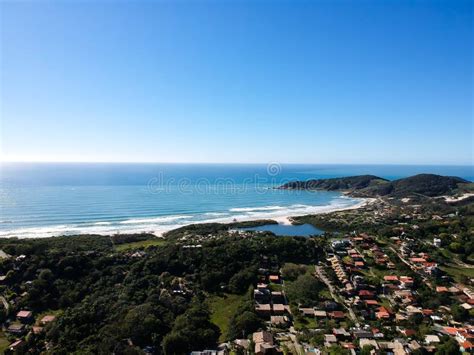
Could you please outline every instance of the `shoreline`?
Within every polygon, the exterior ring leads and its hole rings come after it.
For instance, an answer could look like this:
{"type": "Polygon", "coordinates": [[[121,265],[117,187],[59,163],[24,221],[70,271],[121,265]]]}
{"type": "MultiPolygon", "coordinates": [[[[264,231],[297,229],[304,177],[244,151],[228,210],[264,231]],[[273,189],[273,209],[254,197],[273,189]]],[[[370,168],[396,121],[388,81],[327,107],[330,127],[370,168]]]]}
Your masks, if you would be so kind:
{"type": "Polygon", "coordinates": [[[292,220],[293,217],[299,217],[319,214],[323,214],[336,212],[357,209],[362,208],[374,203],[377,201],[377,198],[363,198],[363,201],[360,202],[352,206],[345,207],[339,208],[333,208],[332,210],[317,212],[319,213],[313,213],[305,215],[290,215],[273,218],[269,218],[272,220],[276,221],[278,224],[283,225],[293,225],[292,220]]]}
{"type": "Polygon", "coordinates": [[[375,198],[356,198],[361,201],[349,206],[336,206],[332,205],[320,206],[307,206],[316,210],[307,213],[301,213],[301,212],[278,214],[280,212],[269,212],[260,216],[241,216],[240,218],[226,217],[211,219],[189,223],[164,225],[159,229],[143,228],[137,227],[136,229],[132,228],[129,230],[119,230],[108,225],[108,222],[103,222],[92,230],[87,230],[75,232],[73,230],[78,227],[67,228],[66,226],[34,227],[23,229],[22,232],[11,232],[6,235],[1,235],[0,239],[16,238],[21,239],[29,239],[52,238],[60,236],[95,235],[136,234],[147,233],[155,235],[158,238],[162,238],[165,233],[176,229],[186,227],[195,224],[215,223],[226,224],[257,221],[265,219],[274,221],[281,225],[292,225],[292,218],[311,215],[322,214],[361,208],[373,203],[378,200],[375,198]],[[55,228],[64,230],[60,230],[54,231],[55,228]],[[70,228],[71,232],[67,231],[70,228]]]}

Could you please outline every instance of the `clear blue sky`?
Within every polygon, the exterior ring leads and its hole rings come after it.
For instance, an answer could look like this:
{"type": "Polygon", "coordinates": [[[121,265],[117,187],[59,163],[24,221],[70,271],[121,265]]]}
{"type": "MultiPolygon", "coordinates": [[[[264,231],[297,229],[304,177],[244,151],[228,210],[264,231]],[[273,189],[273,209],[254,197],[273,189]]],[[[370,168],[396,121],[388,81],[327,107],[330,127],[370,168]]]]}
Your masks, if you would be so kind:
{"type": "Polygon", "coordinates": [[[93,1],[1,1],[1,144],[3,160],[86,161],[231,162],[360,163],[473,164],[473,1],[216,1],[93,1]]]}

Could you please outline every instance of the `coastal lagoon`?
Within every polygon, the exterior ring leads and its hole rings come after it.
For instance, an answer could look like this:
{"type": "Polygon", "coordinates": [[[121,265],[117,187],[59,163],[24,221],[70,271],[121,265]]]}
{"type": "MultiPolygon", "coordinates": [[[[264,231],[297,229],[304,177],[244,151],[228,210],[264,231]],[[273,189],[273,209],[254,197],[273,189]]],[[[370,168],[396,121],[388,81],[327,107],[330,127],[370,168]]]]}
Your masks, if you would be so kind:
{"type": "Polygon", "coordinates": [[[472,179],[472,167],[425,167],[306,165],[282,165],[275,163],[267,165],[178,164],[5,164],[1,165],[0,184],[0,237],[41,237],[89,233],[94,234],[149,232],[157,234],[192,223],[241,221],[277,218],[325,212],[353,207],[364,201],[344,196],[337,192],[279,190],[274,188],[288,181],[345,176],[369,173],[387,178],[397,178],[421,172],[430,172],[472,179]]]}
{"type": "Polygon", "coordinates": [[[278,236],[303,236],[307,237],[311,236],[320,235],[325,232],[309,224],[291,225],[293,224],[269,224],[253,227],[239,228],[239,230],[260,231],[266,231],[271,232],[278,236]]]}

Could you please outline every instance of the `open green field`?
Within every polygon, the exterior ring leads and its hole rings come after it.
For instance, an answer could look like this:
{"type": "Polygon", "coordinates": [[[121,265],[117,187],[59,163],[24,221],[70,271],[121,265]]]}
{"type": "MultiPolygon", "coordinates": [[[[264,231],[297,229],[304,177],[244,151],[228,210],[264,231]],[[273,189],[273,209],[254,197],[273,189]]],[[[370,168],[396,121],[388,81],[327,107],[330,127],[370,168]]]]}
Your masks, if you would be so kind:
{"type": "Polygon", "coordinates": [[[294,328],[297,330],[310,329],[314,329],[318,328],[318,324],[315,317],[295,317],[294,320],[294,328]]]}
{"type": "Polygon", "coordinates": [[[163,239],[159,239],[157,238],[155,239],[149,239],[141,241],[129,243],[127,243],[115,245],[115,250],[118,251],[128,251],[141,248],[146,248],[150,246],[161,246],[167,243],[167,241],[163,239]]]}
{"type": "Polygon", "coordinates": [[[10,343],[10,341],[6,338],[6,334],[4,332],[0,331],[0,353],[3,354],[8,347],[10,343]]]}
{"type": "Polygon", "coordinates": [[[220,328],[221,332],[220,341],[225,341],[227,337],[228,326],[230,317],[234,314],[241,303],[247,296],[246,294],[242,295],[226,294],[222,296],[212,295],[208,300],[209,306],[211,313],[211,322],[215,324],[220,328]]]}
{"type": "Polygon", "coordinates": [[[457,281],[460,282],[462,277],[464,276],[470,278],[474,278],[474,268],[467,268],[459,266],[449,265],[451,266],[440,266],[441,271],[442,270],[452,277],[457,281]]]}

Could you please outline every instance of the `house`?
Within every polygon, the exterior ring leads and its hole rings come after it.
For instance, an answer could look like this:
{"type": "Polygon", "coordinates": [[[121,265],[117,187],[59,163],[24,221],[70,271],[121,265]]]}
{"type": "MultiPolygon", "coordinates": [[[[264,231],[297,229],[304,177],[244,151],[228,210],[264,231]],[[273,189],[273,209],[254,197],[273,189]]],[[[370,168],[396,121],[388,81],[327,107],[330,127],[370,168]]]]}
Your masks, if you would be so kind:
{"type": "Polygon", "coordinates": [[[372,299],[374,296],[374,292],[367,290],[360,290],[358,294],[360,298],[365,299],[372,299]]]}
{"type": "Polygon", "coordinates": [[[448,288],[448,291],[453,294],[460,294],[461,292],[461,290],[459,288],[452,286],[448,288]]]}
{"type": "Polygon", "coordinates": [[[322,310],[314,310],[314,316],[318,318],[327,318],[327,314],[326,311],[322,310]]]}
{"type": "Polygon", "coordinates": [[[257,314],[264,316],[270,316],[271,312],[271,305],[269,304],[258,304],[258,302],[255,306],[255,310],[257,314]]]}
{"type": "Polygon", "coordinates": [[[7,332],[14,335],[21,335],[25,333],[26,329],[24,324],[14,324],[16,323],[12,324],[7,328],[7,332]]]}
{"type": "Polygon", "coordinates": [[[273,337],[271,333],[266,331],[262,331],[254,333],[253,334],[252,339],[253,337],[253,342],[257,344],[257,343],[261,343],[263,342],[273,344],[273,337]]]}
{"type": "Polygon", "coordinates": [[[436,292],[439,293],[443,293],[448,292],[448,288],[443,286],[437,286],[436,288],[436,292]]]}
{"type": "Polygon", "coordinates": [[[409,318],[404,315],[400,313],[396,313],[395,317],[395,321],[398,322],[402,322],[407,320],[409,318]]]}
{"type": "Polygon", "coordinates": [[[32,329],[33,334],[41,334],[43,332],[44,328],[42,327],[37,326],[33,326],[32,329]]]}
{"type": "Polygon", "coordinates": [[[416,333],[417,332],[413,329],[403,329],[405,330],[401,330],[400,333],[407,337],[411,337],[415,335],[416,333]]]}
{"type": "Polygon", "coordinates": [[[335,335],[331,334],[326,334],[324,335],[325,341],[325,346],[327,346],[329,347],[334,344],[337,343],[337,339],[335,335]]]}
{"type": "Polygon", "coordinates": [[[20,339],[18,340],[17,340],[8,346],[8,349],[13,352],[17,352],[18,351],[22,348],[25,343],[26,342],[20,339]]]}
{"type": "Polygon", "coordinates": [[[398,276],[394,275],[385,275],[384,277],[384,281],[389,282],[398,282],[398,276]]]}
{"type": "Polygon", "coordinates": [[[391,315],[390,314],[388,310],[384,307],[380,307],[378,311],[377,313],[376,311],[376,318],[379,319],[389,319],[391,315]]]}
{"type": "Polygon", "coordinates": [[[286,308],[285,305],[281,304],[273,304],[273,313],[277,315],[280,315],[285,313],[286,312],[286,308]]]}
{"type": "Polygon", "coordinates": [[[465,341],[460,344],[460,347],[461,351],[468,353],[472,353],[474,350],[474,345],[473,343],[469,341],[465,341]]]}
{"type": "Polygon", "coordinates": [[[250,345],[250,341],[247,339],[235,339],[234,342],[235,346],[239,349],[247,350],[248,349],[250,345]]]}
{"type": "Polygon", "coordinates": [[[421,309],[410,305],[411,306],[407,306],[406,309],[405,309],[408,315],[412,315],[416,313],[422,313],[422,310],[421,309]]]}
{"type": "Polygon", "coordinates": [[[28,323],[33,320],[33,315],[31,311],[23,310],[22,310],[18,312],[16,316],[18,320],[24,323],[28,323]]]}
{"type": "Polygon", "coordinates": [[[280,279],[279,275],[270,275],[269,278],[270,282],[277,283],[281,282],[280,281],[280,279]]]}
{"type": "Polygon", "coordinates": [[[343,328],[333,328],[333,334],[338,338],[348,338],[350,337],[350,333],[345,329],[343,328]]]}
{"type": "Polygon", "coordinates": [[[304,316],[314,316],[315,314],[315,312],[313,308],[304,308],[300,307],[299,310],[304,316]]]}
{"type": "Polygon", "coordinates": [[[57,318],[53,315],[45,315],[40,321],[41,324],[44,325],[48,323],[52,322],[57,318]]]}
{"type": "Polygon", "coordinates": [[[253,333],[253,341],[255,345],[255,349],[254,350],[256,355],[271,354],[275,354],[277,353],[276,348],[273,341],[273,337],[271,333],[266,331],[260,331],[262,332],[253,333]]]}
{"type": "Polygon", "coordinates": [[[400,276],[400,280],[402,287],[409,287],[413,286],[413,278],[406,276],[400,276]]]}
{"type": "Polygon", "coordinates": [[[473,291],[468,288],[463,288],[463,290],[462,290],[465,295],[468,296],[469,299],[474,299],[474,291],[473,291]]]}
{"type": "Polygon", "coordinates": [[[329,313],[328,312],[329,317],[333,319],[344,319],[345,317],[345,316],[344,312],[340,311],[334,311],[329,313]]]}
{"type": "Polygon", "coordinates": [[[425,338],[425,343],[429,345],[430,344],[436,344],[440,342],[440,340],[438,336],[436,335],[426,335],[425,338]]]}
{"type": "Polygon", "coordinates": [[[425,316],[430,316],[434,314],[434,310],[428,309],[422,309],[422,314],[425,316]]]}
{"type": "Polygon", "coordinates": [[[353,331],[353,336],[357,339],[370,339],[374,338],[374,336],[372,332],[370,331],[359,329],[353,331]]]}
{"type": "Polygon", "coordinates": [[[378,344],[380,349],[385,353],[387,353],[397,355],[404,355],[409,353],[405,350],[405,342],[401,342],[400,340],[396,339],[394,341],[388,342],[379,342],[378,344]]]}
{"type": "Polygon", "coordinates": [[[267,289],[258,289],[254,290],[254,299],[256,302],[263,303],[269,303],[271,298],[271,294],[269,290],[267,289]]]}
{"type": "Polygon", "coordinates": [[[284,326],[288,325],[289,321],[288,317],[284,316],[271,316],[271,322],[272,326],[284,326]]]}
{"type": "Polygon", "coordinates": [[[284,304],[285,302],[285,300],[283,292],[279,291],[275,291],[271,292],[271,298],[273,303],[279,303],[284,304]]]}

